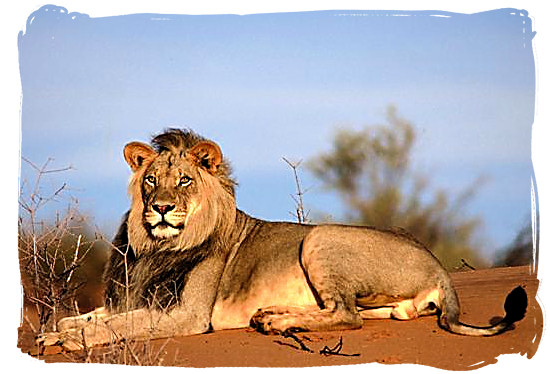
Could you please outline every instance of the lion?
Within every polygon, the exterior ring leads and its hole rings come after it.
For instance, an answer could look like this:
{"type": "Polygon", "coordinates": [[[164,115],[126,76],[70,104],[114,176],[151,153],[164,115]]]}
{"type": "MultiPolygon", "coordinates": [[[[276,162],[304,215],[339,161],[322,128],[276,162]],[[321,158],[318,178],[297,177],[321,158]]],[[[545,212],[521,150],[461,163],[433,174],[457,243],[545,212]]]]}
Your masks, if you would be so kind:
{"type": "Polygon", "coordinates": [[[189,130],[169,129],[152,139],[151,145],[133,141],[124,147],[124,157],[133,172],[129,185],[131,204],[113,241],[114,248],[105,270],[105,305],[87,314],[65,318],[58,322],[58,331],[38,336],[38,342],[45,345],[61,345],[68,351],[105,344],[123,339],[150,339],[203,333],[214,330],[252,327],[263,334],[286,334],[299,331],[323,331],[361,328],[365,319],[391,318],[401,320],[410,320],[421,316],[437,314],[439,326],[450,332],[463,335],[486,336],[499,334],[524,317],[527,305],[527,294],[520,285],[508,294],[504,306],[506,315],[499,323],[486,327],[469,326],[459,321],[460,311],[458,298],[449,275],[434,255],[419,241],[402,229],[386,229],[333,224],[314,225],[285,222],[271,222],[251,217],[236,207],[235,185],[230,166],[217,144],[189,130]]]}

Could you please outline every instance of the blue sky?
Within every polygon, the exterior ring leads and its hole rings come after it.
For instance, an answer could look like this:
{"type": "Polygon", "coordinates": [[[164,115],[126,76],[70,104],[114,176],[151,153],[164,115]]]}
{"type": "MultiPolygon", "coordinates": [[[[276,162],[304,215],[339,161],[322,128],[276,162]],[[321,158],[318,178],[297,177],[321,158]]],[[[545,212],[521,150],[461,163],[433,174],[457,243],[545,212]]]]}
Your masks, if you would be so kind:
{"type": "MultiPolygon", "coordinates": [[[[282,159],[303,160],[328,149],[334,129],[345,126],[356,128],[383,122],[386,107],[391,104],[418,128],[418,142],[414,152],[414,166],[430,177],[432,187],[460,192],[481,175],[488,179],[467,210],[484,218],[482,250],[488,254],[510,242],[530,214],[531,163],[530,148],[535,99],[535,70],[531,39],[531,21],[526,12],[510,9],[468,15],[440,12],[337,11],[237,16],[132,15],[98,18],[86,17],[86,9],[66,9],[49,6],[32,14],[19,42],[22,91],[22,155],[38,164],[55,157],[54,167],[73,165],[75,170],[48,179],[50,189],[67,180],[83,211],[88,212],[108,235],[112,235],[122,212],[127,208],[126,183],[131,173],[122,158],[122,146],[131,140],[144,140],[168,126],[189,127],[218,142],[231,162],[240,185],[237,192],[239,206],[252,215],[274,220],[289,220],[294,188],[292,174],[282,159]]],[[[303,170],[303,185],[309,188],[305,203],[313,210],[341,212],[338,200],[328,194],[303,170]]],[[[22,163],[21,181],[29,179],[28,168],[22,163]]]]}

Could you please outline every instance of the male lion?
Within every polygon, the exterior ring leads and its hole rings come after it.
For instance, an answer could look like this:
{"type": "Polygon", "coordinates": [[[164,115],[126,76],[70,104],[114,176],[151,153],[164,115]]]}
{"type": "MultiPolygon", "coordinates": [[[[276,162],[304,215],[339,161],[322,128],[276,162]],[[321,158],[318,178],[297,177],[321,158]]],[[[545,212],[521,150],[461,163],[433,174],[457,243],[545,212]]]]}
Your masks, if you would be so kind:
{"type": "Polygon", "coordinates": [[[518,287],[509,294],[504,305],[507,314],[502,321],[490,327],[469,326],[459,322],[459,303],[448,274],[433,255],[418,241],[402,230],[336,225],[308,225],[280,222],[269,222],[253,218],[235,208],[234,183],[230,175],[230,168],[218,145],[187,130],[170,129],[152,139],[152,146],[134,141],[125,146],[124,157],[133,172],[129,187],[132,202],[113,243],[115,247],[105,272],[106,293],[105,306],[85,315],[63,319],[58,324],[58,332],[44,334],[37,339],[45,345],[61,344],[68,350],[103,344],[122,339],[155,338],[202,333],[213,330],[251,326],[263,333],[281,333],[297,331],[333,330],[361,328],[364,318],[394,318],[402,320],[438,313],[440,327],[457,334],[485,336],[498,334],[525,315],[527,298],[524,288],[518,287]]]}

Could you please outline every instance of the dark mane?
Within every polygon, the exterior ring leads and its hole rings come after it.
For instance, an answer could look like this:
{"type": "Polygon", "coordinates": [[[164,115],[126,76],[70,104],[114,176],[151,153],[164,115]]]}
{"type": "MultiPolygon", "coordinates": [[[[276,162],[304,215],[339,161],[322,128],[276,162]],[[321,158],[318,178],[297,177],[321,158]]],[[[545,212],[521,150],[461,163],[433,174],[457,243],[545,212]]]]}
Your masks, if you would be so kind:
{"type": "Polygon", "coordinates": [[[189,129],[185,129],[167,128],[164,132],[153,137],[151,141],[151,144],[158,153],[165,151],[176,153],[183,151],[192,147],[201,141],[207,140],[189,129]]]}

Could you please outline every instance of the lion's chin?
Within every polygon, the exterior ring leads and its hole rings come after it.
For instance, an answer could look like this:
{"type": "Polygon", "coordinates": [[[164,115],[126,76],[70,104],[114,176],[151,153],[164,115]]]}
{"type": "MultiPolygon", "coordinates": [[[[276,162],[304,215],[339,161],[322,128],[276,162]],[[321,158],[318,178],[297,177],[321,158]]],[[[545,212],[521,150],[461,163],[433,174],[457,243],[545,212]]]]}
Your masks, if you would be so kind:
{"type": "Polygon", "coordinates": [[[179,235],[180,231],[180,230],[171,226],[167,225],[158,225],[152,229],[151,233],[155,238],[160,239],[168,239],[173,237],[179,235]]]}

